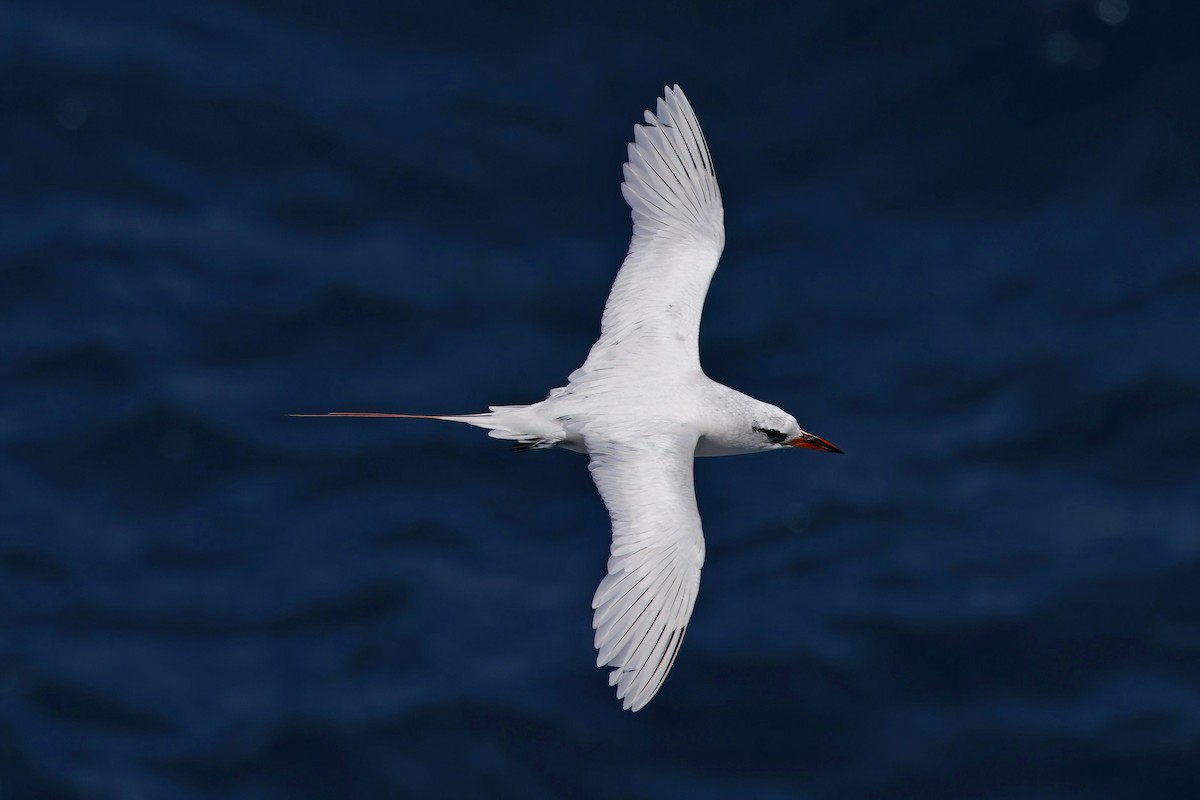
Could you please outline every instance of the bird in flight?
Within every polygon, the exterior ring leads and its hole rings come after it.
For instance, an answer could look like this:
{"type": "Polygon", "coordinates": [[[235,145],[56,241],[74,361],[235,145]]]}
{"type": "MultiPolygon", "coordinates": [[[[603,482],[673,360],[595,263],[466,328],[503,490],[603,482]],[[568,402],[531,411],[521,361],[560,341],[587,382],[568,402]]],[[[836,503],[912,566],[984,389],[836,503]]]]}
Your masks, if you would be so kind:
{"type": "Polygon", "coordinates": [[[703,302],[725,242],[723,207],[708,146],[689,102],[678,85],[666,87],[654,113],[645,111],[645,123],[635,126],[621,190],[632,211],[633,233],[627,256],[615,279],[601,319],[601,332],[583,364],[542,401],[528,405],[491,406],[489,412],[463,415],[418,415],[378,412],[337,412],[307,416],[431,419],[464,423],[488,430],[491,437],[512,441],[514,450],[533,450],[558,446],[590,455],[589,469],[612,519],[612,541],[606,574],[592,600],[597,665],[611,667],[609,679],[625,709],[641,710],[660,689],[678,653],[697,595],[706,550],[693,485],[693,458],[800,448],[841,453],[837,447],[804,429],[787,412],[711,380],[701,369],[698,339],[703,302]]]}

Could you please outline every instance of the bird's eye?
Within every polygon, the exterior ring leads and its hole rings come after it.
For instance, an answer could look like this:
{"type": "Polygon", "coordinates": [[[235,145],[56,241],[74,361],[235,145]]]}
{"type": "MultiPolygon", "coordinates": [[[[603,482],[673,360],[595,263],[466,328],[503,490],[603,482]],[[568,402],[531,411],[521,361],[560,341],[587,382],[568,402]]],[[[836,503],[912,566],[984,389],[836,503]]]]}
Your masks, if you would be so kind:
{"type": "Polygon", "coordinates": [[[762,434],[772,443],[780,444],[786,440],[787,436],[783,433],[772,429],[759,427],[754,427],[753,430],[762,434]]]}

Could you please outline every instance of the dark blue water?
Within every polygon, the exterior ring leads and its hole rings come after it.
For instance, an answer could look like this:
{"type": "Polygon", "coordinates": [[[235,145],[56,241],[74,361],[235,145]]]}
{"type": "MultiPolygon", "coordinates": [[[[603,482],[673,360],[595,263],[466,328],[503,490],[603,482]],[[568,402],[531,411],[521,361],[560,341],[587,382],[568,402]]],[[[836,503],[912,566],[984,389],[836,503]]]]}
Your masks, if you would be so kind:
{"type": "Polygon", "coordinates": [[[720,4],[629,5],[583,16],[556,2],[512,10],[489,4],[4,2],[0,14],[0,787],[3,798],[739,797],[1068,799],[1200,797],[1200,54],[1195,3],[1053,0],[1002,3],[821,1],[766,13],[720,4]],[[728,246],[710,294],[702,345],[711,376],[785,408],[849,455],[785,454],[699,462],[696,482],[710,550],[692,627],[670,680],[644,713],[622,713],[593,657],[589,602],[608,554],[608,518],[579,455],[556,451],[515,454],[471,428],[420,423],[288,419],[286,412],[335,409],[457,413],[539,399],[583,360],[629,235],[618,184],[631,128],[668,81],[684,85],[716,156],[727,208],[728,246]]]}

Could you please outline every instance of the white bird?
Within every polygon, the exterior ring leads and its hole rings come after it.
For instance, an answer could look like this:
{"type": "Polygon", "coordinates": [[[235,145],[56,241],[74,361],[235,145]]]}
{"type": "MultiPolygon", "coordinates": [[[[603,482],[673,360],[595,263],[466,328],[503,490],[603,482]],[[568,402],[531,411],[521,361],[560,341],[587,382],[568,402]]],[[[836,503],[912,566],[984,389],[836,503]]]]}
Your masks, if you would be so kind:
{"type": "Polygon", "coordinates": [[[678,85],[665,88],[655,113],[645,112],[646,124],[635,126],[621,190],[632,211],[633,239],[605,306],[599,337],[582,366],[569,375],[567,386],[552,389],[546,399],[530,405],[492,406],[487,413],[460,415],[414,415],[378,412],[337,412],[307,416],[415,418],[462,422],[488,430],[491,437],[513,441],[514,451],[558,446],[590,455],[591,474],[611,517],[613,535],[607,571],[592,600],[597,665],[612,667],[609,679],[625,709],[640,710],[660,689],[677,656],[695,601],[706,550],[693,486],[693,458],[796,448],[842,453],[837,447],[803,429],[790,414],[709,379],[701,369],[698,344],[702,305],[725,242],[723,206],[707,144],[688,100],[678,85]]]}

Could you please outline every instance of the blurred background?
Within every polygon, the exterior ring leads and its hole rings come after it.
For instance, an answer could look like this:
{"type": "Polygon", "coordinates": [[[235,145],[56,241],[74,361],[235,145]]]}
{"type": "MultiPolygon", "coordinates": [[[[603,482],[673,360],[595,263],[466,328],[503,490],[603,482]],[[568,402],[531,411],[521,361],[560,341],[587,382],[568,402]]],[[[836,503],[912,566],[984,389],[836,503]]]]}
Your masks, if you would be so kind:
{"type": "Polygon", "coordinates": [[[0,12],[0,790],[4,798],[748,797],[759,798],[1197,798],[1200,789],[1200,6],[1151,0],[816,2],[747,7],[724,3],[619,3],[582,15],[559,3],[78,2],[5,0],[0,12]],[[673,82],[683,85],[707,133],[726,199],[728,244],[710,293],[701,346],[709,375],[787,409],[848,453],[701,460],[696,478],[709,549],[700,598],[680,658],[660,695],[640,714],[622,712],[592,651],[589,604],[609,550],[609,521],[580,455],[558,450],[516,454],[472,428],[418,422],[288,419],[287,412],[353,410],[458,413],[540,399],[584,359],[630,232],[619,171],[635,124],[673,82]]]}

